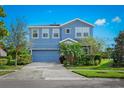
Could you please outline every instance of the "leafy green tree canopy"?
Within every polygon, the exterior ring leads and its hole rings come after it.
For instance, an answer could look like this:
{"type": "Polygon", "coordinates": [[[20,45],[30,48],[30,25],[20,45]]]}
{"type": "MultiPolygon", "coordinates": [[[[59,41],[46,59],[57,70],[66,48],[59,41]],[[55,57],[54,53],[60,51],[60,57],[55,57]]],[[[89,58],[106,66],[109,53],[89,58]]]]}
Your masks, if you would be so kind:
{"type": "Polygon", "coordinates": [[[4,37],[9,35],[9,33],[6,27],[5,26],[5,22],[4,24],[3,18],[7,17],[6,16],[6,15],[2,6],[0,6],[0,18],[1,16],[0,25],[0,40],[4,38],[4,37]]]}
{"type": "Polygon", "coordinates": [[[91,54],[94,55],[99,54],[102,50],[104,46],[104,42],[102,40],[96,39],[92,37],[88,37],[86,38],[82,38],[82,40],[80,40],[80,42],[82,45],[83,46],[90,46],[91,48],[91,54]]]}

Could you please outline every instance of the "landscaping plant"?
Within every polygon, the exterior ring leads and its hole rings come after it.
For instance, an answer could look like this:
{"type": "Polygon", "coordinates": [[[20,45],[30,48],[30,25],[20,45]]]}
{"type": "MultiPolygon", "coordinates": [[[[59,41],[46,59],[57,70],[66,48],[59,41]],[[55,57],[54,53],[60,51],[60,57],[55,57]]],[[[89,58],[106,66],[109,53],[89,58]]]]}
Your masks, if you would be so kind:
{"type": "Polygon", "coordinates": [[[84,52],[83,51],[82,47],[80,43],[68,43],[70,44],[66,43],[61,43],[60,46],[60,51],[63,56],[64,54],[64,56],[66,60],[67,61],[63,63],[67,64],[68,61],[68,64],[73,65],[78,63],[81,57],[81,54],[82,56],[84,52]]]}
{"type": "Polygon", "coordinates": [[[12,56],[12,58],[9,62],[8,64],[13,64],[14,61],[15,63],[15,65],[23,65],[31,62],[31,56],[29,52],[29,49],[26,47],[28,47],[27,43],[27,39],[26,34],[27,36],[26,24],[23,20],[19,19],[16,19],[16,21],[12,23],[11,22],[10,29],[10,35],[7,39],[7,48],[8,56],[12,56]]]}
{"type": "Polygon", "coordinates": [[[122,31],[122,33],[121,31],[119,35],[115,40],[116,44],[114,49],[113,56],[114,64],[112,65],[116,66],[121,67],[119,66],[124,66],[124,31],[122,31]]]}

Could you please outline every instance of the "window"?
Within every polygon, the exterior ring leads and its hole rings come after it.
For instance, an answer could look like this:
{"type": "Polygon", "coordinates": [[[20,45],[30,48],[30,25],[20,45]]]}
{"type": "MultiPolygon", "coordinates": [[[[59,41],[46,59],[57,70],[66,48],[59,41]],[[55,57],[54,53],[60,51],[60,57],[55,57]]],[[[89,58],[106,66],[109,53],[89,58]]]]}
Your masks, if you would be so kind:
{"type": "Polygon", "coordinates": [[[37,30],[32,30],[32,38],[34,39],[38,39],[39,37],[39,31],[37,30]]]}
{"type": "Polygon", "coordinates": [[[49,38],[49,29],[42,29],[42,38],[47,39],[49,38]]]}
{"type": "Polygon", "coordinates": [[[81,38],[86,37],[90,34],[89,33],[90,28],[88,27],[76,27],[75,30],[75,38],[81,38]]]}
{"type": "Polygon", "coordinates": [[[81,33],[79,32],[75,33],[77,34],[77,37],[81,37],[81,33]]]}
{"type": "Polygon", "coordinates": [[[83,36],[86,37],[89,35],[90,28],[88,27],[83,27],[83,36]]]}
{"type": "Polygon", "coordinates": [[[48,33],[43,33],[43,37],[46,38],[48,37],[48,33]]]}
{"type": "Polygon", "coordinates": [[[88,27],[83,27],[83,31],[88,32],[89,32],[90,28],[88,27]]]}
{"type": "Polygon", "coordinates": [[[83,31],[82,27],[76,27],[75,30],[75,38],[82,38],[82,31],[83,31]]]}
{"type": "Polygon", "coordinates": [[[65,31],[66,34],[69,34],[71,30],[70,28],[66,28],[65,31]]]}
{"type": "Polygon", "coordinates": [[[86,32],[84,32],[84,37],[87,37],[88,35],[88,33],[86,32]]]}
{"type": "Polygon", "coordinates": [[[59,38],[60,37],[60,33],[59,29],[53,29],[52,37],[55,38],[59,38]]]}

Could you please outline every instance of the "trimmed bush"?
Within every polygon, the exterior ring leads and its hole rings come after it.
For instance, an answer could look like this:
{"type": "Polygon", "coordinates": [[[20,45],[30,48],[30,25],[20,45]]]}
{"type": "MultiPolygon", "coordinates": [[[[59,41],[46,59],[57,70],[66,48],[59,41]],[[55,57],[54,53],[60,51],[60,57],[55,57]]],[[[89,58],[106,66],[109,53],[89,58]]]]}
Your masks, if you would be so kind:
{"type": "Polygon", "coordinates": [[[15,65],[15,60],[9,60],[7,64],[8,65],[15,65]]]}
{"type": "Polygon", "coordinates": [[[65,60],[64,59],[63,64],[65,67],[70,65],[70,62],[69,62],[65,60]]]}
{"type": "Polygon", "coordinates": [[[82,55],[79,61],[77,61],[77,65],[87,65],[85,66],[93,65],[97,65],[101,63],[101,56],[99,55],[82,55]]]}
{"type": "Polygon", "coordinates": [[[31,63],[31,56],[29,55],[20,55],[18,58],[18,63],[16,64],[21,65],[25,65],[31,63]]]}
{"type": "Polygon", "coordinates": [[[6,65],[8,61],[8,59],[2,58],[0,58],[0,65],[6,65]]]}

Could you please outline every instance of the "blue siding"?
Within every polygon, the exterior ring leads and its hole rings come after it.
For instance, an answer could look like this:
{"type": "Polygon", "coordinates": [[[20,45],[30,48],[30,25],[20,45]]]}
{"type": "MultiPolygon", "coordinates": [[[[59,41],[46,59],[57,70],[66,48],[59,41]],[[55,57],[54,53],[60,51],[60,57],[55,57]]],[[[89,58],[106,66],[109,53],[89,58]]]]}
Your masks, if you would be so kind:
{"type": "Polygon", "coordinates": [[[49,39],[43,39],[42,36],[42,30],[40,27],[39,34],[39,38],[37,39],[31,39],[32,44],[31,48],[58,48],[58,44],[60,40],[60,38],[56,39],[52,38],[52,29],[55,29],[53,28],[47,28],[49,29],[49,33],[50,37],[49,39]]]}
{"type": "MultiPolygon", "coordinates": [[[[77,20],[77,21],[72,22],[61,27],[61,38],[62,40],[68,38],[75,39],[75,27],[90,27],[92,31],[92,29],[91,26],[88,25],[77,20]],[[70,34],[66,34],[64,30],[67,28],[71,28],[71,33],[70,34]]],[[[92,35],[92,32],[90,30],[90,35],[92,35]]]]}
{"type": "Polygon", "coordinates": [[[33,50],[32,53],[32,61],[35,62],[55,62],[59,63],[59,51],[55,51],[49,50],[50,51],[44,50],[33,50]]]}
{"type": "MultiPolygon", "coordinates": [[[[32,39],[31,34],[31,30],[30,33],[30,37],[31,45],[30,47],[31,49],[36,48],[46,48],[44,49],[51,48],[58,49],[59,47],[59,41],[63,40],[67,38],[75,39],[76,41],[75,36],[75,27],[90,27],[90,35],[93,36],[93,31],[92,33],[93,27],[90,26],[86,24],[81,22],[82,21],[77,20],[75,21],[70,23],[62,26],[60,27],[56,27],[60,29],[60,37],[61,38],[57,39],[52,38],[52,29],[55,29],[52,27],[53,28],[49,27],[44,27],[49,29],[50,38],[48,39],[43,39],[42,36],[42,28],[40,27],[41,28],[37,28],[35,29],[39,29],[39,38],[37,39],[32,39]],[[71,33],[69,34],[65,34],[65,29],[67,28],[71,28],[71,33]]],[[[35,62],[59,62],[59,58],[60,54],[58,50],[32,50],[32,61],[35,62]]]]}

